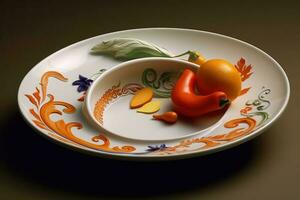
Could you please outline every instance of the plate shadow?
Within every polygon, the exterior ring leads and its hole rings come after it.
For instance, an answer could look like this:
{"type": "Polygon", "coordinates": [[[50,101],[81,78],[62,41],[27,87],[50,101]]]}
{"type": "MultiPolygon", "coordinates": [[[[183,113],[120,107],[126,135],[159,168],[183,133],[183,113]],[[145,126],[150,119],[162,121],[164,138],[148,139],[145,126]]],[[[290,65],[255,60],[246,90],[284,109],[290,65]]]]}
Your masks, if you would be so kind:
{"type": "Polygon", "coordinates": [[[50,142],[43,138],[30,127],[26,123],[22,118],[21,114],[16,110],[17,105],[14,110],[6,113],[13,113],[5,118],[0,125],[1,132],[0,137],[0,150],[1,162],[9,172],[20,178],[35,184],[42,185],[49,188],[63,192],[67,192],[81,196],[85,196],[128,197],[142,197],[184,192],[190,190],[204,190],[209,187],[223,182],[246,171],[254,162],[261,148],[260,143],[253,140],[234,148],[224,151],[205,156],[182,160],[159,162],[145,162],[121,161],[105,159],[76,152],[50,142]]]}

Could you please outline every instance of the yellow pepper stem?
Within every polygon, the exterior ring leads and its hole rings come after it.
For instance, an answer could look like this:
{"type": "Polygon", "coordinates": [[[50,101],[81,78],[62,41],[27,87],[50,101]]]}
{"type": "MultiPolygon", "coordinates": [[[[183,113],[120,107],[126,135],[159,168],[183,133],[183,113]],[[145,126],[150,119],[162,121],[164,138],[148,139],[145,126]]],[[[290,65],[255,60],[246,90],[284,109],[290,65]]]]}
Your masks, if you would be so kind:
{"type": "Polygon", "coordinates": [[[199,51],[192,51],[190,50],[188,51],[178,55],[172,57],[180,57],[185,55],[189,55],[188,60],[189,61],[199,65],[203,64],[205,62],[205,58],[203,57],[199,51]]]}

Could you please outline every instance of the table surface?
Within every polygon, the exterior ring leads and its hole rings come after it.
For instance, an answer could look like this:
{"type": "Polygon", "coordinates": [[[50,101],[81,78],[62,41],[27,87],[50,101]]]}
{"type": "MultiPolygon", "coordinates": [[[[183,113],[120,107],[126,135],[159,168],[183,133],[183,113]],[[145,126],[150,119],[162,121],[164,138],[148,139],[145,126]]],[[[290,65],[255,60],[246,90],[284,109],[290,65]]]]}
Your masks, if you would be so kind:
{"type": "Polygon", "coordinates": [[[298,63],[300,48],[300,6],[286,1],[279,3],[275,0],[271,3],[228,1],[221,3],[204,1],[142,1],[138,0],[128,1],[77,1],[9,1],[1,1],[0,30],[1,104],[0,123],[0,199],[60,199],[138,199],[231,199],[299,199],[300,162],[299,151],[300,133],[296,130],[299,113],[300,67],[298,63]],[[142,163],[109,160],[90,156],[67,149],[51,142],[40,136],[24,122],[18,110],[16,99],[17,89],[22,79],[35,64],[50,54],[72,43],[97,35],[114,31],[142,27],[171,27],[190,28],[220,33],[246,41],[264,50],[272,56],[282,65],[288,76],[291,84],[291,97],[288,107],[280,119],[265,133],[253,140],[232,149],[202,157],[177,161],[157,163],[142,163]]]}

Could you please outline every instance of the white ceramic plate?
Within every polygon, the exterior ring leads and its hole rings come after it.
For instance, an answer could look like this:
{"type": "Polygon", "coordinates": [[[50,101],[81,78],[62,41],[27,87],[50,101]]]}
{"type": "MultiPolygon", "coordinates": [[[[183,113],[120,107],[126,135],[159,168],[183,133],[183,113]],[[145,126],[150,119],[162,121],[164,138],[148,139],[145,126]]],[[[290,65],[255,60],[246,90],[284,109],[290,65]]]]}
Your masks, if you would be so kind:
{"type": "MultiPolygon", "coordinates": [[[[176,159],[205,154],[226,149],[246,141],[256,136],[273,123],[280,115],[286,107],[289,97],[290,89],[287,77],[280,65],[271,57],[259,49],[247,43],[222,35],[201,31],[182,29],[158,28],[148,28],[123,31],[102,35],[79,42],[63,49],[55,53],[38,63],[24,78],[19,88],[18,101],[20,109],[26,120],[41,133],[46,136],[71,147],[98,155],[116,158],[149,160],[158,159],[176,159]],[[100,131],[88,124],[82,112],[84,92],[78,92],[78,85],[71,85],[75,80],[80,86],[79,91],[86,90],[90,83],[89,79],[96,79],[105,69],[109,69],[121,63],[109,57],[89,54],[89,50],[96,44],[117,37],[125,37],[136,38],[151,42],[163,47],[176,55],[189,50],[199,50],[207,59],[216,58],[222,58],[233,62],[242,74],[244,94],[237,98],[230,107],[230,111],[226,113],[212,130],[190,135],[184,135],[184,130],[190,133],[189,127],[180,126],[180,137],[170,138],[171,134],[167,133],[168,137],[156,139],[159,134],[153,134],[156,138],[136,138],[137,134],[133,138],[120,128],[114,131],[122,134],[117,136],[106,131],[100,131]]],[[[101,89],[116,92],[123,88],[121,84],[114,87],[101,89]]],[[[123,95],[113,95],[108,97],[119,101],[119,97],[130,98],[127,93],[123,95]]],[[[114,117],[109,115],[113,111],[105,110],[111,124],[114,117]]],[[[157,123],[154,130],[161,131],[164,127],[157,123]]],[[[116,117],[116,124],[121,120],[116,117]]],[[[125,118],[124,122],[130,120],[125,118]]]]}

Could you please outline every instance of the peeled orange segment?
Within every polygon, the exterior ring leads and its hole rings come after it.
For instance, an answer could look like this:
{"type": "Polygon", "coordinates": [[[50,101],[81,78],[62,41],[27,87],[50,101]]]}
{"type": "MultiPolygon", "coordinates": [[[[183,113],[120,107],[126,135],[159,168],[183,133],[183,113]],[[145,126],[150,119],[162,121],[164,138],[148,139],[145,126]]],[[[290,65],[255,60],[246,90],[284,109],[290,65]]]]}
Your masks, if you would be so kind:
{"type": "Polygon", "coordinates": [[[157,101],[152,101],[148,103],[147,103],[137,110],[137,112],[148,114],[154,113],[158,111],[159,109],[160,111],[160,101],[156,100],[157,101]]]}
{"type": "Polygon", "coordinates": [[[151,88],[145,87],[147,88],[144,88],[136,92],[134,96],[132,98],[130,104],[130,108],[137,108],[142,106],[146,103],[150,101],[151,101],[151,100],[153,96],[153,92],[151,88]]]}

